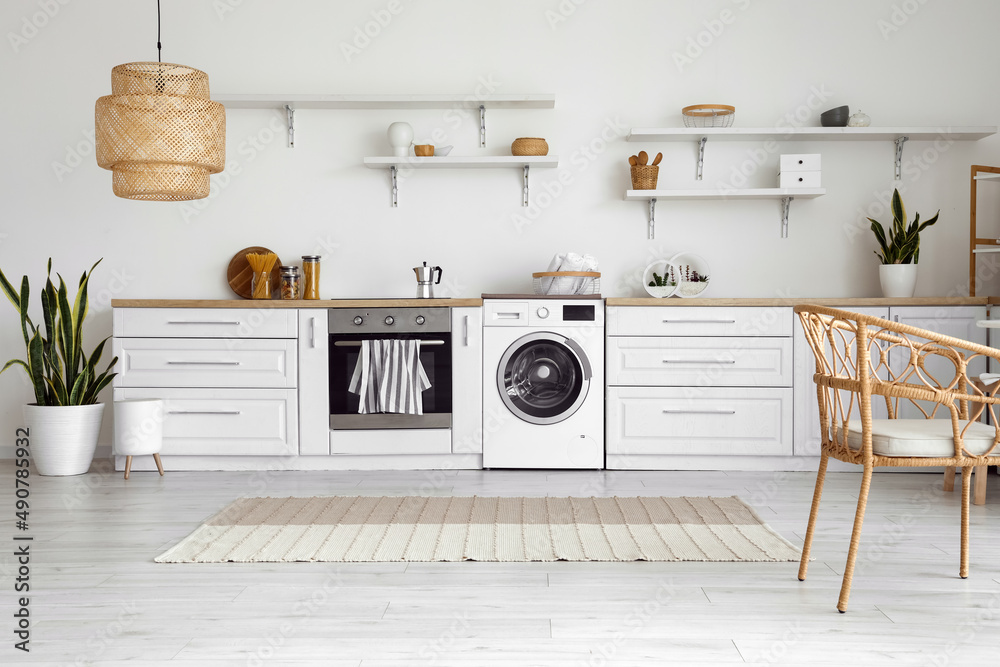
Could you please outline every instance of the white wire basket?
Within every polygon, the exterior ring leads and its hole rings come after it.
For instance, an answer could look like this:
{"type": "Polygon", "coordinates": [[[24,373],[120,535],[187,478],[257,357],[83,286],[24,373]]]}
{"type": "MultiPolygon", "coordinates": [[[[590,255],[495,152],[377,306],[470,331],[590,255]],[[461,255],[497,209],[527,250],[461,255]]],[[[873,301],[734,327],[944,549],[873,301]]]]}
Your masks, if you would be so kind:
{"type": "Polygon", "coordinates": [[[556,271],[552,272],[539,272],[533,273],[533,290],[535,295],[558,295],[562,296],[575,295],[591,295],[600,293],[600,272],[578,271],[556,271]]]}
{"type": "Polygon", "coordinates": [[[685,127],[694,128],[707,128],[730,127],[733,122],[735,114],[735,107],[728,105],[714,104],[691,105],[682,109],[683,120],[685,127]]]}

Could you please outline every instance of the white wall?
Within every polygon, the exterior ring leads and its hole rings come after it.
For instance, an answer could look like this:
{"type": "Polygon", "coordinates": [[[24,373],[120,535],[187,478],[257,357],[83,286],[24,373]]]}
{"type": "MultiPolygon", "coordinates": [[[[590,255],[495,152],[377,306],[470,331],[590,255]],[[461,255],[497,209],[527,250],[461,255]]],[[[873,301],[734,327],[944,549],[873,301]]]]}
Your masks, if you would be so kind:
{"type": "MultiPolygon", "coordinates": [[[[340,48],[392,3],[307,0],[164,0],[163,59],[207,70],[214,93],[475,93],[482,80],[495,82],[495,93],[555,93],[555,110],[488,112],[488,148],[480,150],[475,117],[454,128],[439,111],[298,111],[296,148],[289,150],[269,111],[235,110],[227,113],[228,172],[213,178],[212,198],[196,204],[138,203],[113,197],[110,173],[95,166],[91,140],[94,100],[110,92],[110,70],[117,63],[156,59],[154,0],[15,0],[0,5],[4,145],[0,266],[13,281],[27,272],[38,292],[47,256],[72,281],[99,256],[105,258],[93,281],[94,313],[88,334],[93,341],[110,333],[109,298],[230,298],[224,272],[232,253],[248,245],[266,245],[287,262],[314,251],[324,255],[322,297],[409,296],[414,288],[411,267],[423,261],[443,266],[450,297],[530,290],[530,276],[559,251],[589,252],[600,258],[605,296],[642,295],[636,276],[650,260],[685,250],[703,255],[713,268],[710,296],[875,296],[879,293],[874,243],[860,215],[893,187],[891,142],[783,143],[749,179],[747,186],[772,186],[780,152],[822,152],[826,197],[792,203],[790,238],[779,238],[779,201],[659,203],[656,241],[646,240],[644,203],[622,201],[628,182],[627,156],[641,149],[664,152],[660,187],[709,187],[732,179],[733,168],[760,153],[761,145],[709,143],[704,183],[695,182],[695,143],[645,145],[600,139],[607,127],[679,126],[681,106],[708,101],[734,104],[739,126],[770,126],[814,101],[803,124],[818,125],[818,112],[844,103],[869,113],[874,125],[994,125],[1000,122],[993,64],[1000,3],[984,0],[846,0],[824,3],[781,0],[652,1],[398,0],[401,11],[349,62],[340,48]],[[519,171],[417,172],[401,184],[399,209],[390,209],[387,173],[362,167],[363,156],[388,154],[383,131],[397,119],[411,122],[419,139],[442,127],[457,155],[505,154],[515,136],[545,136],[571,182],[544,210],[521,208],[519,171]],[[675,58],[699,40],[708,46],[682,67],[675,58]]],[[[918,295],[966,294],[969,164],[1000,164],[1000,137],[976,142],[906,144],[904,185],[908,210],[928,215],[941,208],[941,223],[925,232],[918,295]]],[[[30,390],[13,373],[0,379],[0,446],[8,448],[30,390]]],[[[15,313],[5,303],[0,311],[0,342],[7,358],[22,355],[15,313]]],[[[558,181],[557,171],[532,173],[533,202],[558,181]]]]}

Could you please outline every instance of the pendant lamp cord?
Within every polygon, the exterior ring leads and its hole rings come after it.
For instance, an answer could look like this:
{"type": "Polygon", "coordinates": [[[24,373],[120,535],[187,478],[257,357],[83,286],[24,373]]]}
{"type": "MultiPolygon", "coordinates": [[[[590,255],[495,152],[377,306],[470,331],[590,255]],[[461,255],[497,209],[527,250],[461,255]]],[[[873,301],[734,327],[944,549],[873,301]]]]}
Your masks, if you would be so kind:
{"type": "Polygon", "coordinates": [[[160,25],[161,21],[160,14],[160,0],[157,0],[157,42],[158,58],[158,62],[162,62],[161,52],[162,46],[160,39],[160,25]]]}

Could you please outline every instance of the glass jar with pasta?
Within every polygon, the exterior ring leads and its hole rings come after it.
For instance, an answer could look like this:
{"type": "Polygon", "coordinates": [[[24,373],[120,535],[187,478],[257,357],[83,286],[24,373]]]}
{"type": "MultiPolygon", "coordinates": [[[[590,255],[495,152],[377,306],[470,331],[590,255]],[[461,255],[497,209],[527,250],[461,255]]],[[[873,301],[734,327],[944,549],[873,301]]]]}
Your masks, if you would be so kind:
{"type": "Polygon", "coordinates": [[[316,255],[307,255],[302,257],[303,280],[302,293],[302,298],[309,300],[316,300],[320,299],[319,292],[320,263],[321,256],[316,255]]]}

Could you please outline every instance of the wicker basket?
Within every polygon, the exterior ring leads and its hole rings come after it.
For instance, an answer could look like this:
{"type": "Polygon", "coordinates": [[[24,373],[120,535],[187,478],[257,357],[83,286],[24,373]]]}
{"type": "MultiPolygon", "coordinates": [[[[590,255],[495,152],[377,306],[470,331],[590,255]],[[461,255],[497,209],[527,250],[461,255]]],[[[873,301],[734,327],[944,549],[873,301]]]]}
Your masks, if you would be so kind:
{"type": "Polygon", "coordinates": [[[656,189],[659,167],[650,165],[636,165],[630,167],[631,171],[632,188],[636,190],[652,190],[656,189]]]}
{"type": "Polygon", "coordinates": [[[541,138],[524,138],[516,138],[511,145],[511,152],[513,156],[544,156],[548,154],[549,147],[545,139],[541,138]]]}
{"type": "Polygon", "coordinates": [[[714,127],[730,127],[734,121],[735,107],[727,105],[713,104],[703,104],[683,107],[682,114],[685,127],[705,128],[714,127]]]}
{"type": "Polygon", "coordinates": [[[536,295],[588,295],[600,293],[600,272],[578,271],[556,271],[554,272],[539,272],[533,273],[533,290],[536,295]]]}

